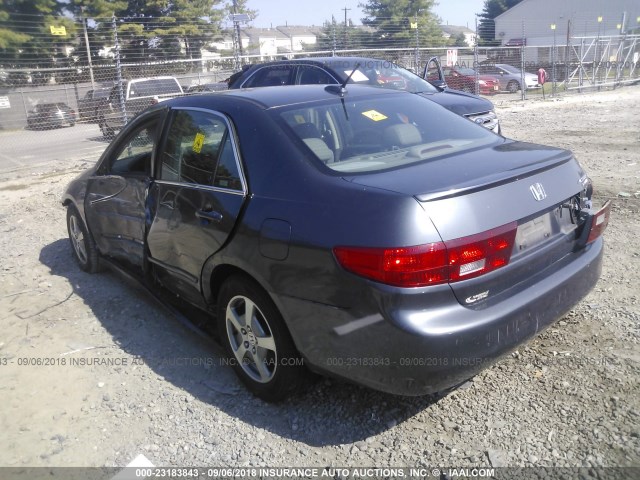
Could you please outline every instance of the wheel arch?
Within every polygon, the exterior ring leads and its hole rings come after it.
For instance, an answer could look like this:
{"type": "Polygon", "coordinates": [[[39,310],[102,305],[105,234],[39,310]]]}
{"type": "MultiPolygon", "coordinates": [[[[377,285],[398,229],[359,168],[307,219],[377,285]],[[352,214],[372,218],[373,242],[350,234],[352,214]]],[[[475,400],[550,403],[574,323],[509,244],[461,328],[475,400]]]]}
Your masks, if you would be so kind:
{"type": "Polygon", "coordinates": [[[215,259],[210,259],[205,266],[203,270],[202,281],[202,293],[207,304],[212,305],[217,304],[218,295],[222,286],[226,280],[235,275],[243,276],[248,280],[254,283],[261,288],[283,317],[285,325],[290,334],[289,326],[286,320],[284,307],[278,299],[266,285],[266,281],[262,280],[259,275],[247,268],[232,263],[222,262],[215,263],[215,259]]]}
{"type": "Polygon", "coordinates": [[[282,310],[262,281],[260,281],[257,275],[253,274],[246,269],[234,264],[228,263],[218,263],[216,264],[212,261],[208,261],[203,270],[202,285],[202,292],[207,303],[212,305],[216,303],[220,289],[224,282],[232,276],[237,275],[243,276],[257,284],[269,297],[279,310],[282,310]]]}

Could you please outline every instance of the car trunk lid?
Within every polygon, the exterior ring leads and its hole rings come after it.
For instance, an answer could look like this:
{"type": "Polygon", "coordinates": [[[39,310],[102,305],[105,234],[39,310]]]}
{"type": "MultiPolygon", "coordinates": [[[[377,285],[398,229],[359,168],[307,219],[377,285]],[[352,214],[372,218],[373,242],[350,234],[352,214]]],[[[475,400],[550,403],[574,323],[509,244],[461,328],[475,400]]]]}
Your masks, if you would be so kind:
{"type": "MultiPolygon", "coordinates": [[[[508,225],[516,229],[507,265],[478,276],[460,274],[450,285],[461,304],[471,308],[480,308],[497,301],[508,292],[524,288],[550,272],[560,267],[580,245],[579,235],[588,215],[580,213],[587,210],[585,187],[586,176],[569,151],[516,142],[505,142],[497,147],[467,152],[461,155],[447,157],[397,170],[348,178],[352,182],[371,187],[382,188],[413,196],[424,208],[446,245],[459,245],[488,232],[503,229],[508,225]]],[[[473,272],[473,264],[469,262],[470,271],[473,272]]]]}

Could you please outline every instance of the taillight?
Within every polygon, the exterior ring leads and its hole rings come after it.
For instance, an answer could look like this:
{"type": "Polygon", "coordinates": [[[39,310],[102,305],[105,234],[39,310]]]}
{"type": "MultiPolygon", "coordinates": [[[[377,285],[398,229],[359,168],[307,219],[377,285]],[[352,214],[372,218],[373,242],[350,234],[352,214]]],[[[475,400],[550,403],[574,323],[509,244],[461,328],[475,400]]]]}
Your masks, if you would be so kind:
{"type": "Polygon", "coordinates": [[[392,248],[334,247],[334,253],[340,265],[348,271],[372,280],[399,287],[420,287],[458,281],[476,277],[506,265],[509,263],[517,229],[517,221],[479,234],[448,241],[408,247],[392,248]]]}
{"type": "Polygon", "coordinates": [[[413,287],[444,283],[448,281],[446,247],[442,242],[401,248],[380,248],[338,247],[334,248],[335,256],[342,267],[358,275],[383,283],[396,286],[413,287]]]}
{"type": "Polygon", "coordinates": [[[456,281],[476,277],[506,265],[509,263],[517,229],[517,221],[479,234],[445,242],[449,256],[450,276],[450,281],[456,281]]]}
{"type": "Polygon", "coordinates": [[[607,201],[603,207],[593,216],[591,223],[589,234],[587,240],[587,244],[594,241],[602,235],[608,224],[610,216],[611,206],[611,202],[607,201]]]}

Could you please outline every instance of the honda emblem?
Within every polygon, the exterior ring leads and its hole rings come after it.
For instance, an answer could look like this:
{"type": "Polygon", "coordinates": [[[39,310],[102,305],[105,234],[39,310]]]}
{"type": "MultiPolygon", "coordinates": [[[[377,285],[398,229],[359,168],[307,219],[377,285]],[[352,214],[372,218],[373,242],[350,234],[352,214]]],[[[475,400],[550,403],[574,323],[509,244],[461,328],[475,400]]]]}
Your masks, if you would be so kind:
{"type": "Polygon", "coordinates": [[[536,201],[541,201],[547,197],[547,195],[542,184],[540,183],[536,183],[532,185],[529,188],[533,196],[536,201]]]}

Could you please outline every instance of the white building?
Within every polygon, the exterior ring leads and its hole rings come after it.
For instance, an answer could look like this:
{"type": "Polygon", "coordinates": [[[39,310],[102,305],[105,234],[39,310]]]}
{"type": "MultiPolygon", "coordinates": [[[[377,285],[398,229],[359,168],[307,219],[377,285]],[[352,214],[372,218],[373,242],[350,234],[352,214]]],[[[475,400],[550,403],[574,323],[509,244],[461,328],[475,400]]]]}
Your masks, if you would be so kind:
{"type": "Polygon", "coordinates": [[[277,29],[271,28],[244,28],[242,31],[241,40],[244,53],[251,55],[258,55],[261,57],[272,57],[286,52],[290,52],[291,41],[288,37],[277,29]]]}
{"type": "Polygon", "coordinates": [[[294,26],[279,26],[275,28],[289,39],[289,43],[288,48],[289,52],[299,52],[307,49],[306,46],[315,45],[317,40],[316,34],[312,32],[316,27],[294,26]]]}
{"type": "Polygon", "coordinates": [[[595,37],[614,36],[640,27],[640,0],[524,0],[523,1],[495,18],[495,37],[504,46],[518,46],[522,44],[523,28],[527,46],[551,46],[554,42],[554,31],[551,26],[555,25],[555,39],[558,44],[565,44],[568,37],[595,37]]]}
{"type": "Polygon", "coordinates": [[[460,33],[464,34],[465,39],[465,43],[470,47],[475,45],[476,37],[476,33],[472,30],[468,28],[463,26],[445,25],[440,25],[443,35],[447,39],[456,38],[460,33]]]}

